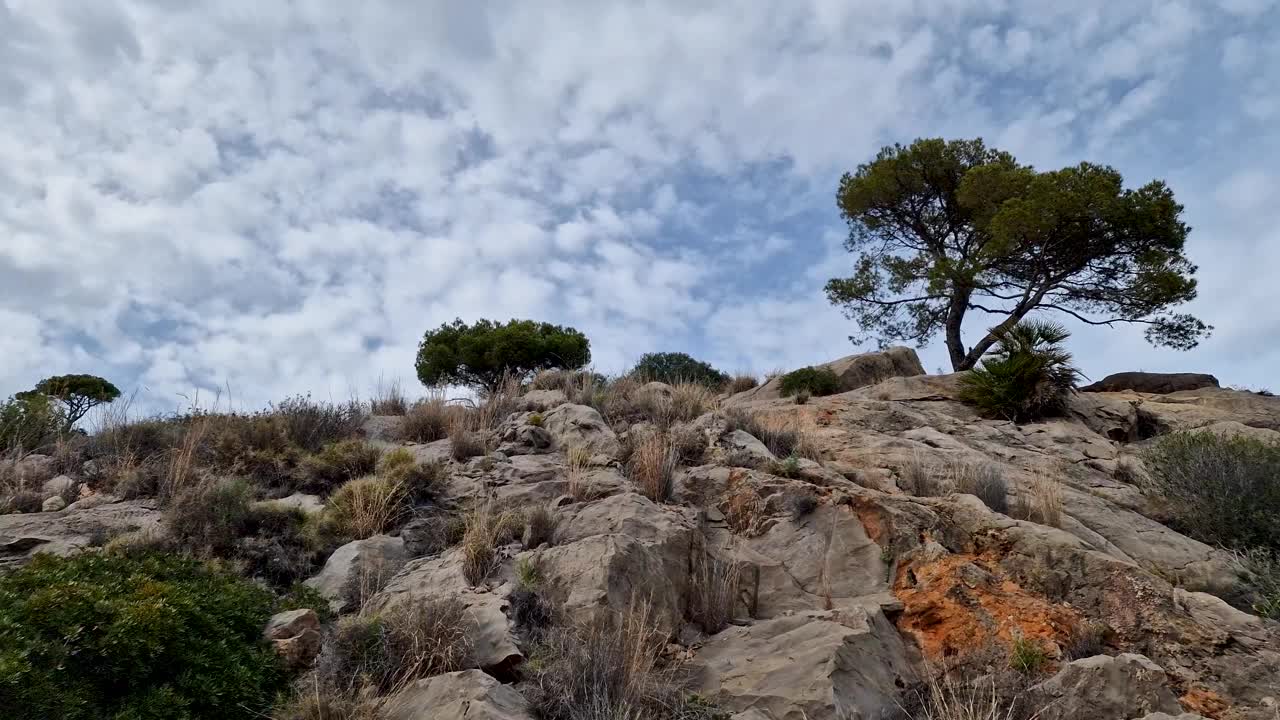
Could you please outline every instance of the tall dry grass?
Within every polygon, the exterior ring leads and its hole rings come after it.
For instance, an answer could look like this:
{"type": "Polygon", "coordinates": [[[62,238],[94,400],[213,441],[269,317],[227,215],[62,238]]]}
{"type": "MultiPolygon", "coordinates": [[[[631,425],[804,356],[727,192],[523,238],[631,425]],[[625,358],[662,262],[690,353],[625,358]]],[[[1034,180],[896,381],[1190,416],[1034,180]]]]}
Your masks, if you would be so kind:
{"type": "Polygon", "coordinates": [[[661,503],[669,500],[674,488],[674,477],[678,464],[678,456],[665,433],[656,432],[647,434],[636,443],[627,464],[628,476],[650,500],[661,503]]]}

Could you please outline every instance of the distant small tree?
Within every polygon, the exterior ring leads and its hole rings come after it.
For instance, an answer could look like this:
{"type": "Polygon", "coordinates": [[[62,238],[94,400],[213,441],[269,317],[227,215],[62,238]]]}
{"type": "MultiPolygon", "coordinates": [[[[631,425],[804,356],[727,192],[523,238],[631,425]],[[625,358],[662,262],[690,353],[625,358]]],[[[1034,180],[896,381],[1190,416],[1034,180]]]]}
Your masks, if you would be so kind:
{"type": "Polygon", "coordinates": [[[59,402],[63,408],[63,423],[62,432],[69,432],[74,425],[78,421],[94,407],[112,402],[120,396],[120,390],[108,381],[100,377],[86,374],[71,374],[51,377],[42,380],[30,391],[19,393],[14,397],[21,399],[28,399],[34,396],[44,396],[59,402]]]}
{"type": "Polygon", "coordinates": [[[1125,189],[1119,171],[1090,163],[1044,172],[1017,163],[1011,154],[987,147],[982,140],[921,139],[908,146],[884,147],[874,160],[841,177],[836,201],[850,228],[846,249],[859,254],[852,277],[831,279],[826,286],[827,297],[860,325],[866,337],[923,344],[941,330],[955,371],[971,369],[1007,330],[1034,311],[1063,313],[1090,325],[1145,324],[1147,341],[1177,349],[1193,348],[1212,328],[1191,315],[1170,313],[1171,309],[1196,297],[1195,269],[1183,251],[1189,228],[1181,219],[1183,209],[1164,182],[1154,180],[1137,189],[1125,189]],[[962,341],[962,325],[970,310],[1000,318],[972,347],[962,341]]]}
{"type": "Polygon", "coordinates": [[[644,354],[630,372],[632,376],[645,381],[655,381],[673,384],[684,382],[699,384],[713,389],[721,387],[730,381],[730,376],[705,362],[697,360],[686,353],[678,352],[664,352],[644,354]]]}
{"type": "Polygon", "coordinates": [[[506,376],[513,376],[522,381],[528,379],[536,372],[549,369],[577,369],[586,365],[591,358],[588,338],[574,328],[526,320],[512,320],[504,324],[482,319],[469,326],[458,319],[425,334],[419,348],[416,365],[418,377],[426,386],[461,385],[490,393],[498,388],[506,376]]]}

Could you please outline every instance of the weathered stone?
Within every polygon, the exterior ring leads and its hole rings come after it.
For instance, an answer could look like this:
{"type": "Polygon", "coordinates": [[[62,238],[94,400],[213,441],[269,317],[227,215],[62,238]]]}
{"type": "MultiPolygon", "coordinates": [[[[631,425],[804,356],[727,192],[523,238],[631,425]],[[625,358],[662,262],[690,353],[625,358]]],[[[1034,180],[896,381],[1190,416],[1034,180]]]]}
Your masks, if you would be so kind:
{"type": "Polygon", "coordinates": [[[319,513],[325,509],[325,502],[320,496],[302,493],[295,493],[282,498],[261,501],[254,503],[254,507],[277,510],[298,510],[308,515],[319,513]]]}
{"type": "Polygon", "coordinates": [[[532,720],[532,714],[527,701],[519,692],[477,669],[450,673],[416,681],[388,700],[380,715],[384,720],[532,720]]]}
{"type": "Polygon", "coordinates": [[[161,514],[154,500],[137,500],[79,507],[83,500],[57,513],[0,514],[0,566],[20,564],[27,560],[32,552],[43,552],[58,555],[67,555],[92,545],[94,541],[103,537],[138,531],[153,531],[158,529],[161,514]]]}
{"type": "Polygon", "coordinates": [[[44,482],[42,487],[43,493],[47,498],[57,495],[62,496],[72,492],[76,489],[77,483],[74,479],[66,475],[60,475],[44,482]]]}
{"type": "MultiPolygon", "coordinates": [[[[880,383],[891,378],[924,375],[925,371],[915,351],[905,347],[892,347],[881,351],[852,355],[814,367],[832,371],[840,380],[840,392],[846,392],[880,383]]],[[[780,398],[780,377],[776,377],[761,386],[733,396],[731,400],[735,404],[780,398]]]]}
{"type": "Polygon", "coordinates": [[[1155,394],[1168,394],[1176,392],[1220,387],[1219,382],[1213,375],[1198,373],[1162,373],[1140,372],[1122,372],[1109,375],[1098,382],[1078,388],[1080,392],[1111,392],[1130,391],[1155,394]]]}
{"type": "Polygon", "coordinates": [[[723,436],[720,442],[725,449],[727,455],[736,455],[741,460],[745,460],[751,467],[762,467],[777,460],[776,456],[757,438],[743,430],[737,429],[723,436]]]}
{"type": "Polygon", "coordinates": [[[616,457],[619,449],[616,436],[597,411],[589,406],[568,404],[557,407],[544,415],[543,426],[553,437],[556,449],[583,448],[594,454],[616,457]]]}
{"type": "Polygon", "coordinates": [[[1182,709],[1176,697],[1168,687],[1164,670],[1145,656],[1134,654],[1123,654],[1115,657],[1102,655],[1078,660],[1065,664],[1053,677],[1031,688],[1030,695],[1040,699],[1045,707],[1038,717],[1044,720],[1075,720],[1079,718],[1131,718],[1154,712],[1179,713],[1182,709]]]}
{"type": "Polygon", "coordinates": [[[532,390],[524,394],[517,402],[517,407],[524,410],[538,412],[544,412],[567,403],[568,399],[564,391],[557,389],[549,389],[545,390],[532,390]]]}
{"type": "Polygon", "coordinates": [[[754,709],[775,720],[876,720],[898,708],[899,689],[913,674],[907,649],[895,629],[880,612],[855,609],[834,613],[807,613],[785,616],[744,627],[731,627],[714,636],[698,651],[692,663],[699,693],[729,712],[744,712],[754,709]]]}
{"type": "Polygon", "coordinates": [[[55,496],[47,498],[42,504],[42,512],[48,513],[62,511],[67,505],[66,501],[61,496],[55,496]]]}
{"type": "Polygon", "coordinates": [[[372,588],[394,575],[408,560],[403,540],[398,537],[379,535],[367,539],[354,541],[341,546],[329,557],[320,573],[303,583],[313,588],[330,601],[330,607],[335,612],[343,612],[354,607],[354,601],[358,600],[366,588],[372,588]]]}
{"type": "Polygon", "coordinates": [[[404,422],[404,416],[382,415],[371,415],[366,418],[361,427],[361,432],[367,440],[379,442],[393,442],[400,439],[404,422]]]}
{"type": "Polygon", "coordinates": [[[314,610],[303,608],[278,613],[272,616],[268,621],[264,629],[264,635],[267,639],[278,640],[294,637],[306,630],[319,630],[320,622],[318,616],[314,610]]]}

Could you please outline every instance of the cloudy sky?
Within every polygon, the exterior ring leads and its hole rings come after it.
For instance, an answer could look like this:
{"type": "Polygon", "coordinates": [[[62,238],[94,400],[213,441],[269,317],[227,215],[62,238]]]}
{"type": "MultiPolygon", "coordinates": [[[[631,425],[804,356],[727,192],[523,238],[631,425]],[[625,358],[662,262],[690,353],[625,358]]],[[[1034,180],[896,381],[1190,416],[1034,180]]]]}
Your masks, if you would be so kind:
{"type": "MultiPolygon", "coordinates": [[[[852,325],[822,297],[823,282],[851,268],[833,198],[838,177],[888,144],[924,136],[979,137],[1043,169],[1089,160],[1116,165],[1133,185],[1164,177],[1187,208],[1202,294],[1191,310],[1218,328],[1213,338],[1191,353],[1151,349],[1136,328],[1079,330],[1072,346],[1090,377],[1127,369],[1213,371],[1227,384],[1280,387],[1273,375],[1280,351],[1280,4],[1275,0],[1028,0],[490,1],[0,0],[0,396],[62,371],[103,373],[150,407],[176,407],[193,393],[229,389],[236,406],[252,407],[298,392],[342,399],[395,376],[416,388],[411,362],[423,331],[450,319],[527,317],[571,324],[590,335],[596,368],[619,372],[647,350],[684,350],[734,372],[789,368],[850,354],[852,325]]],[[[921,352],[930,371],[945,365],[938,342],[921,352]]]]}

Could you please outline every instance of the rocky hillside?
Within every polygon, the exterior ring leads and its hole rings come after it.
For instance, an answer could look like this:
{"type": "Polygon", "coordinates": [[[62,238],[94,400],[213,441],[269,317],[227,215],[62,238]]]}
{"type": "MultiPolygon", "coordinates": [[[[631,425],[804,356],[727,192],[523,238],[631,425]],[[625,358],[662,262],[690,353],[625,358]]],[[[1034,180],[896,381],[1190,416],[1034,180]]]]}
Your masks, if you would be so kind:
{"type": "MultiPolygon", "coordinates": [[[[1147,490],[1146,449],[1168,434],[1191,430],[1280,441],[1280,399],[1211,386],[1156,394],[1121,389],[1076,394],[1068,417],[1022,425],[982,418],[957,399],[957,376],[925,375],[911,350],[895,349],[831,363],[846,391],[800,403],[779,396],[773,383],[718,399],[654,382],[613,396],[566,381],[526,390],[476,435],[482,447],[472,456],[457,449],[460,436],[419,443],[403,441],[405,416],[372,416],[361,434],[384,454],[403,447],[418,466],[439,469],[427,499],[373,535],[338,546],[306,584],[323,595],[338,616],[385,617],[407,608],[461,607],[466,659],[365,692],[381,718],[409,718],[660,717],[652,713],[591,712],[557,675],[559,628],[582,626],[603,613],[614,617],[615,642],[626,643],[625,624],[639,617],[657,641],[645,668],[683,696],[668,717],[731,717],[737,720],[835,720],[945,716],[921,707],[953,682],[976,683],[1041,720],[1197,718],[1275,720],[1280,703],[1280,625],[1246,612],[1239,564],[1231,555],[1170,529],[1166,499],[1147,490]]],[[[39,457],[24,460],[25,472],[47,477],[42,512],[0,515],[0,561],[17,566],[37,552],[77,553],[125,530],[172,533],[158,499],[119,500],[73,472],[55,476],[39,457]]],[[[301,609],[276,620],[267,632],[297,666],[323,672],[343,625],[301,609]]],[[[320,516],[335,505],[320,494],[297,493],[264,501],[320,516]]],[[[594,647],[591,634],[578,634],[578,648],[594,647]]]]}

